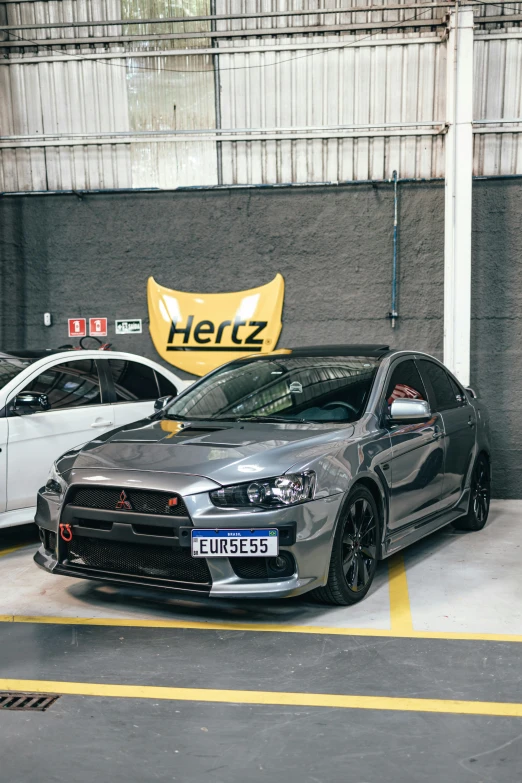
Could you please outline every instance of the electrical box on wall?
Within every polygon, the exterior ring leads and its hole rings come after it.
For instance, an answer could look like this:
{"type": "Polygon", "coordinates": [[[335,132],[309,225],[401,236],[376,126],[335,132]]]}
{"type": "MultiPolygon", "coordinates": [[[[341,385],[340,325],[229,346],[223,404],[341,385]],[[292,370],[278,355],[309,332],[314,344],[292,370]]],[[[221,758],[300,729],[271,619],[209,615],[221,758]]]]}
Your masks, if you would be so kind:
{"type": "Polygon", "coordinates": [[[44,314],[44,324],[46,327],[50,327],[52,324],[52,317],[51,313],[47,312],[45,313],[44,314]]]}

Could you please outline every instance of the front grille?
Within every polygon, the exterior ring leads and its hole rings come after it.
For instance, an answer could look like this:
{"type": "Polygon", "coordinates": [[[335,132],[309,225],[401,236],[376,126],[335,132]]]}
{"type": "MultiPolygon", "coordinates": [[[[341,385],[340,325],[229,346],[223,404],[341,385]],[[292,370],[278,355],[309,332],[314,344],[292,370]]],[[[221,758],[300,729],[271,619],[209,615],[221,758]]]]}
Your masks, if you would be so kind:
{"type": "MultiPolygon", "coordinates": [[[[137,489],[125,489],[125,500],[130,503],[131,509],[124,508],[129,513],[134,512],[169,516],[174,517],[187,517],[188,513],[183,499],[175,493],[169,493],[137,489]],[[169,505],[169,500],[177,500],[177,505],[169,505]]],[[[73,491],[72,495],[67,500],[67,504],[89,508],[104,510],[119,510],[118,505],[121,501],[122,489],[102,487],[81,487],[73,491]]]]}
{"type": "Polygon", "coordinates": [[[268,577],[267,564],[267,559],[262,557],[248,557],[244,558],[230,558],[230,561],[237,576],[244,579],[264,579],[268,577]]]}
{"type": "Polygon", "coordinates": [[[211,580],[210,573],[205,559],[193,558],[187,548],[137,544],[105,540],[82,536],[75,538],[67,544],[67,564],[123,574],[205,584],[210,584],[211,580]]]}

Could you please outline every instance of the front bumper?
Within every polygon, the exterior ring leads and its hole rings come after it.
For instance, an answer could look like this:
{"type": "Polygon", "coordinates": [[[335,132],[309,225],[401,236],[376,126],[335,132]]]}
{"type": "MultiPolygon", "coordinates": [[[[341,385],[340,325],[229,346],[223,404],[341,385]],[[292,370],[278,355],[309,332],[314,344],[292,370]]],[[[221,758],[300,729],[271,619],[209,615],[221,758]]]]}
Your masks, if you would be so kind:
{"type": "MultiPolygon", "coordinates": [[[[169,592],[215,597],[248,598],[284,598],[298,595],[325,583],[328,571],[333,534],[342,496],[336,495],[288,508],[253,514],[232,512],[224,514],[223,510],[212,507],[205,492],[183,498],[190,512],[190,518],[170,521],[169,535],[158,535],[158,518],[147,514],[139,517],[139,525],[132,524],[138,515],[131,515],[127,512],[102,512],[61,506],[56,495],[40,489],[35,520],[45,541],[34,558],[37,565],[51,573],[124,585],[138,585],[164,589],[169,592]],[[290,546],[284,546],[284,536],[280,534],[280,549],[291,554],[295,563],[294,574],[279,578],[241,578],[236,572],[229,557],[207,558],[209,578],[196,581],[187,578],[158,577],[153,568],[148,573],[103,567],[103,563],[94,568],[68,561],[68,547],[58,536],[59,523],[64,520],[70,523],[74,541],[81,539],[103,546],[130,547],[139,555],[140,549],[147,557],[153,550],[163,556],[169,549],[178,557],[183,551],[183,561],[192,560],[190,550],[180,545],[187,526],[202,528],[235,528],[258,526],[261,520],[263,527],[276,527],[284,531],[292,530],[290,546]],[[99,529],[100,516],[111,521],[110,529],[99,529]],[[55,533],[54,546],[49,547],[49,533],[55,533]],[[154,535],[143,533],[148,523],[154,535]]],[[[121,477],[116,479],[118,488],[125,485],[121,477]]]]}

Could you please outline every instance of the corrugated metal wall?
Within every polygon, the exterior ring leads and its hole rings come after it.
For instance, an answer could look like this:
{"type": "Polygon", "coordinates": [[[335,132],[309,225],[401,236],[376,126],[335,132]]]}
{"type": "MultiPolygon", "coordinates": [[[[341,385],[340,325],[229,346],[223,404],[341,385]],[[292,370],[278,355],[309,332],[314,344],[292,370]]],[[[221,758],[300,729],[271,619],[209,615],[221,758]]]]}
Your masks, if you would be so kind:
{"type": "MultiPolygon", "coordinates": [[[[339,8],[340,2],[279,0],[275,7],[261,0],[57,0],[36,2],[0,2],[0,24],[30,26],[0,34],[0,184],[2,192],[67,189],[158,188],[198,185],[344,181],[390,178],[395,168],[403,178],[444,177],[446,50],[443,21],[447,5],[367,11],[360,1],[352,13],[345,2],[337,13],[303,13],[318,8],[339,8]],[[210,13],[237,18],[208,20],[210,13]],[[282,15],[253,17],[276,9],[282,15]],[[161,19],[186,19],[182,24],[161,19]],[[142,18],[156,22],[132,24],[142,18]],[[29,27],[55,23],[59,27],[29,27]]],[[[478,10],[475,38],[475,119],[490,121],[475,126],[475,175],[522,173],[522,39],[515,5],[508,10],[491,7],[478,10]],[[503,117],[517,122],[499,124],[503,117]]]]}

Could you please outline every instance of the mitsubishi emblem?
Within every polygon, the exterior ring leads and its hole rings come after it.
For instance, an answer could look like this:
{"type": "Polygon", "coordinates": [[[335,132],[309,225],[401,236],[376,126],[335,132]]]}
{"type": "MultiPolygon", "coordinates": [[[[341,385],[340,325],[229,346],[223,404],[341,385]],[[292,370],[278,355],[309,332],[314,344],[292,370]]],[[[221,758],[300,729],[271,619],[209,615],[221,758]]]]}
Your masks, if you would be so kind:
{"type": "Polygon", "coordinates": [[[127,498],[126,492],[122,489],[120,496],[120,498],[115,507],[117,509],[132,510],[132,506],[130,502],[127,498]]]}

